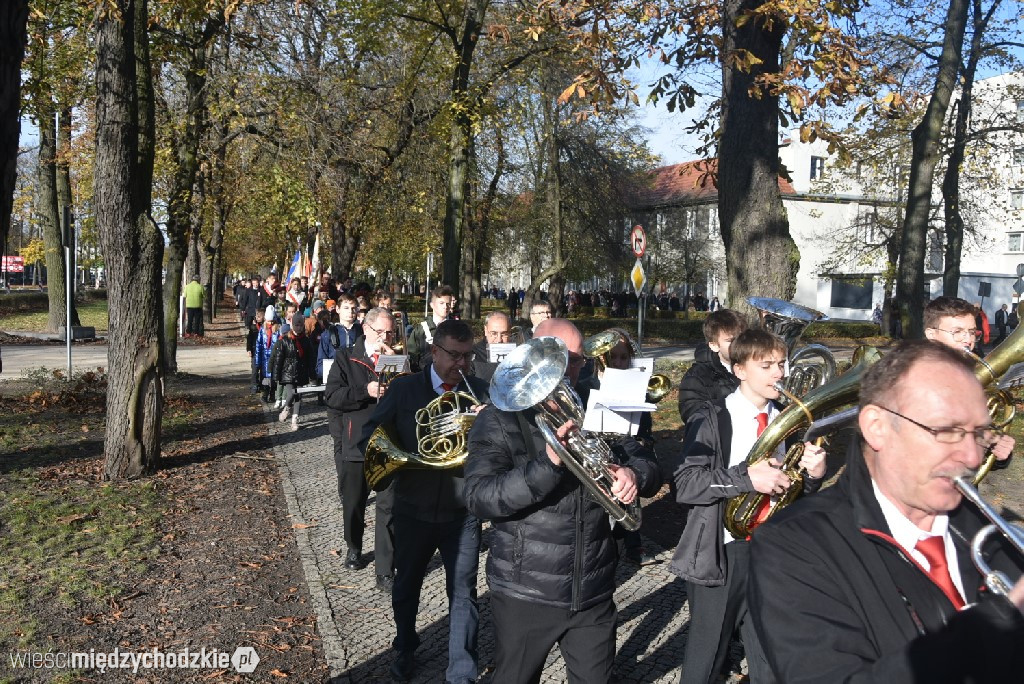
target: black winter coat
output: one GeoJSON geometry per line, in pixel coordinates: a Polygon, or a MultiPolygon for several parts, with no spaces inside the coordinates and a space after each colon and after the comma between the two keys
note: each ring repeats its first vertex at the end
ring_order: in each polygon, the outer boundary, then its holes
{"type": "MultiPolygon", "coordinates": [[[[480,414],[470,434],[470,456],[466,464],[466,499],[469,510],[478,517],[491,520],[495,531],[487,562],[487,577],[490,590],[518,599],[571,610],[583,610],[612,598],[617,552],[606,512],[565,466],[555,467],[546,454],[544,438],[533,424],[534,411],[521,412],[528,427],[527,437],[533,441],[533,454],[528,447],[516,413],[503,412],[490,405],[480,414]]],[[[653,496],[661,486],[660,472],[649,451],[630,439],[630,451],[620,450],[618,454],[636,474],[640,496],[653,496]]]]}
{"type": "Polygon", "coordinates": [[[708,401],[715,402],[720,401],[736,390],[740,381],[728,370],[722,364],[718,353],[712,351],[705,341],[696,347],[694,355],[695,362],[683,377],[679,387],[679,412],[683,421],[687,422],[703,403],[708,401]]]}
{"type": "Polygon", "coordinates": [[[351,350],[341,350],[336,356],[327,379],[324,397],[327,408],[329,430],[334,440],[343,443],[342,456],[343,461],[360,462],[364,460],[364,452],[358,448],[363,426],[376,407],[378,400],[367,393],[367,385],[379,378],[373,369],[372,360],[366,356],[365,339],[361,337],[351,350]]]}
{"type": "MultiPolygon", "coordinates": [[[[969,542],[986,520],[966,501],[949,515],[949,529],[957,549],[958,562],[968,605],[978,603],[959,612],[920,566],[893,540],[875,496],[866,464],[859,453],[850,458],[847,469],[835,486],[799,501],[764,524],[753,534],[748,595],[750,610],[762,644],[778,680],[788,684],[850,682],[911,682],[932,683],[1020,681],[1024,668],[1024,617],[1007,599],[980,592],[981,578],[970,559],[969,542]]],[[[997,534],[986,546],[990,564],[1017,579],[1024,571],[1024,563],[997,534]]]]}
{"type": "MultiPolygon", "coordinates": [[[[396,471],[393,488],[395,493],[394,514],[410,516],[426,522],[449,522],[458,520],[466,514],[463,467],[444,469],[403,468],[396,471]]],[[[364,425],[357,449],[364,453],[369,439],[376,427],[383,424],[393,429],[399,442],[394,446],[409,453],[416,453],[418,448],[415,413],[439,396],[434,392],[429,366],[418,373],[401,376],[394,379],[364,425]]],[[[488,385],[470,375],[467,380],[478,399],[484,403],[488,398],[488,385]]],[[[460,383],[456,390],[466,393],[466,384],[460,383]]],[[[474,459],[471,451],[468,460],[474,459]]]]}
{"type": "Polygon", "coordinates": [[[309,338],[305,335],[295,336],[292,331],[278,339],[272,354],[272,375],[275,381],[280,384],[292,384],[299,386],[307,384],[315,372],[316,354],[311,345],[309,338]]]}

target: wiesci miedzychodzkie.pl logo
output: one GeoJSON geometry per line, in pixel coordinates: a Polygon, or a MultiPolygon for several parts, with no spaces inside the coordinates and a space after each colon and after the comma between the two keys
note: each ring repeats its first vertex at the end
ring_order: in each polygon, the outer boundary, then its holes
{"type": "Polygon", "coordinates": [[[123,651],[118,647],[110,651],[66,652],[30,652],[22,651],[9,653],[9,662],[12,669],[48,669],[55,670],[70,669],[99,670],[102,674],[108,670],[131,670],[134,674],[142,670],[171,669],[226,669],[231,666],[239,673],[249,674],[255,671],[261,659],[252,646],[239,646],[231,653],[214,648],[210,649],[203,647],[197,650],[188,648],[164,651],[156,648],[145,651],[123,651]]]}

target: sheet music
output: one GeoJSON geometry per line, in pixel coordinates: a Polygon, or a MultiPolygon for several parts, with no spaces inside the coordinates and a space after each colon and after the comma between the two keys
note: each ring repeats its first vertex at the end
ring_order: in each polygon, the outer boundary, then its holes
{"type": "Polygon", "coordinates": [[[642,413],[656,410],[656,406],[645,401],[648,383],[653,371],[653,361],[641,359],[648,362],[639,367],[626,370],[607,368],[601,379],[601,389],[590,391],[583,429],[590,431],[635,435],[639,426],[640,417],[642,413]]]}
{"type": "Polygon", "coordinates": [[[377,362],[374,368],[375,372],[380,373],[399,373],[408,371],[408,355],[391,355],[381,354],[378,358],[377,362]]]}
{"type": "Polygon", "coordinates": [[[513,343],[494,343],[492,344],[488,344],[488,361],[491,363],[501,363],[509,353],[510,353],[518,346],[513,343]]]}

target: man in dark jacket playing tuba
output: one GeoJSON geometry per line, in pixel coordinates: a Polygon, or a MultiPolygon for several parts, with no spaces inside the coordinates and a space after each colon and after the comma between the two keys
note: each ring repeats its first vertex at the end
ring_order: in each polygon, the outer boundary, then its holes
{"type": "MultiPolygon", "coordinates": [[[[486,567],[495,632],[496,664],[494,683],[538,682],[548,651],[558,642],[572,682],[600,683],[610,680],[615,651],[616,610],[612,600],[617,553],[608,514],[547,445],[533,422],[534,411],[506,412],[489,405],[479,416],[470,434],[470,457],[466,464],[466,499],[469,510],[480,518],[492,520],[495,532],[486,567]]],[[[618,456],[626,462],[626,466],[611,466],[616,478],[611,493],[627,504],[638,496],[653,496],[662,484],[652,453],[634,440],[624,440],[626,446],[618,456]]],[[[534,337],[554,336],[566,343],[569,352],[568,379],[574,385],[585,362],[582,353],[582,336],[571,322],[561,319],[550,319],[538,324],[534,337]]],[[[558,429],[558,437],[563,439],[567,428],[558,429]]]]}

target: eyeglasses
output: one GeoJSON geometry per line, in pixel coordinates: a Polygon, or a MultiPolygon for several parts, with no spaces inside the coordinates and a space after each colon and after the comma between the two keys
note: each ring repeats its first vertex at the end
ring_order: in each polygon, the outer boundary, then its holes
{"type": "Polygon", "coordinates": [[[508,340],[510,337],[510,333],[507,331],[502,332],[494,331],[486,331],[485,335],[489,338],[493,338],[503,340],[508,340]]]}
{"type": "Polygon", "coordinates": [[[959,328],[952,330],[947,330],[935,327],[933,329],[949,334],[952,338],[961,338],[965,337],[969,339],[978,335],[978,329],[963,329],[959,328]]]}
{"type": "Polygon", "coordinates": [[[585,365],[587,359],[583,356],[575,353],[568,353],[568,361],[569,365],[574,366],[580,366],[585,365]]]}
{"type": "Polygon", "coordinates": [[[458,362],[460,359],[467,363],[471,362],[475,354],[472,350],[464,353],[454,352],[447,349],[435,342],[432,345],[447,353],[453,362],[458,362]]]}
{"type": "Polygon", "coordinates": [[[1002,432],[991,426],[987,426],[974,430],[967,430],[957,427],[936,428],[930,427],[884,406],[877,406],[881,409],[908,421],[932,434],[937,442],[945,444],[954,444],[962,442],[966,435],[971,434],[978,445],[985,449],[991,448],[1002,437],[1002,432]]]}
{"type": "Polygon", "coordinates": [[[531,312],[531,316],[545,316],[550,317],[553,313],[549,310],[536,310],[531,312]]]}
{"type": "Polygon", "coordinates": [[[387,330],[385,331],[379,330],[369,325],[364,323],[363,327],[369,329],[374,332],[379,336],[385,338],[389,337],[393,337],[397,332],[393,330],[387,330]]]}

